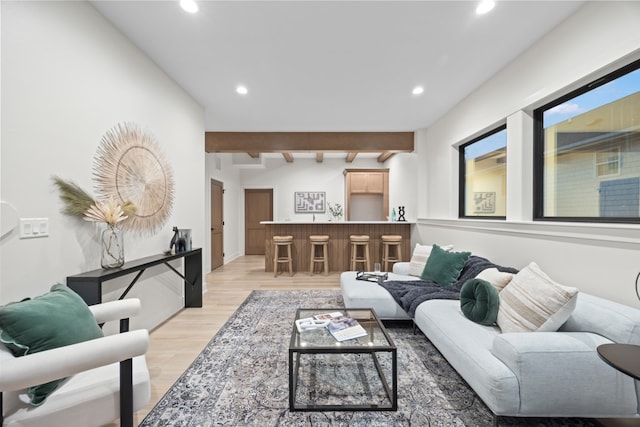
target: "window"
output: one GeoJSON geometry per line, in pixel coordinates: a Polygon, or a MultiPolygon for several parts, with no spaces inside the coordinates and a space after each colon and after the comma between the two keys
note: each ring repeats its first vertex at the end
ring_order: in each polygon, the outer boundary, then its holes
{"type": "Polygon", "coordinates": [[[502,126],[465,144],[460,147],[460,176],[459,217],[476,217],[502,219],[506,218],[506,126],[502,126]]]}
{"type": "Polygon", "coordinates": [[[534,181],[535,185],[534,218],[540,220],[609,222],[640,222],[640,60],[536,110],[534,114],[535,124],[534,181]]]}
{"type": "Polygon", "coordinates": [[[596,177],[602,177],[612,175],[618,175],[619,171],[620,157],[620,148],[618,147],[601,150],[596,153],[596,177]]]}

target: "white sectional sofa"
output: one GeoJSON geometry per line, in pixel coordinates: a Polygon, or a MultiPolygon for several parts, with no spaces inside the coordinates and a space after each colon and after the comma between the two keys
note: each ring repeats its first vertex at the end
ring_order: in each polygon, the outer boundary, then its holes
{"type": "MultiPolygon", "coordinates": [[[[544,417],[637,418],[640,424],[640,382],[614,369],[601,360],[595,350],[601,344],[614,342],[640,345],[640,310],[584,293],[579,293],[575,309],[567,321],[556,332],[528,332],[502,333],[498,326],[483,326],[464,317],[458,300],[428,300],[418,306],[413,320],[417,326],[472,388],[494,414],[494,425],[498,424],[498,416],[544,417]]],[[[372,307],[381,319],[411,319],[385,288],[374,283],[355,280],[355,272],[344,272],[341,276],[342,295],[347,308],[372,307]]],[[[419,280],[416,276],[407,275],[408,263],[396,263],[388,280],[419,280]]]]}

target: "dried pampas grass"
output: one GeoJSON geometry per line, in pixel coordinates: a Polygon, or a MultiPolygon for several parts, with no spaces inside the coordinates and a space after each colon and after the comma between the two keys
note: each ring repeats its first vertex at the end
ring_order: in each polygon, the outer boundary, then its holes
{"type": "MultiPolygon", "coordinates": [[[[64,180],[57,176],[52,176],[52,180],[58,189],[60,198],[63,203],[63,207],[62,212],[68,215],[86,218],[92,210],[99,206],[106,206],[107,201],[103,200],[96,200],[78,185],[73,182],[64,180]]],[[[111,208],[111,211],[120,210],[125,217],[115,222],[119,222],[135,214],[137,210],[135,205],[130,200],[111,208]]],[[[94,221],[112,223],[103,218],[94,219],[94,221]]],[[[115,203],[113,197],[107,200],[112,204],[115,203]]]]}
{"type": "Polygon", "coordinates": [[[91,196],[76,184],[72,182],[63,180],[63,179],[57,176],[53,176],[52,179],[59,191],[59,195],[64,205],[62,212],[68,215],[82,217],[95,202],[92,196],[91,196]]]}

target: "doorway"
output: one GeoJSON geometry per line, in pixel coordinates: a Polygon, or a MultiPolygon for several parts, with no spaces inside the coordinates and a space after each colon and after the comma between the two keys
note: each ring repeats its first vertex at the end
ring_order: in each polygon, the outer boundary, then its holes
{"type": "Polygon", "coordinates": [[[223,265],[224,260],[223,239],[223,228],[224,224],[223,215],[223,195],[224,191],[222,182],[211,179],[211,228],[210,232],[211,246],[211,269],[212,271],[223,265]]]}
{"type": "Polygon", "coordinates": [[[245,255],[265,255],[265,249],[266,229],[264,225],[259,223],[262,221],[273,221],[273,189],[245,189],[245,255]]]}

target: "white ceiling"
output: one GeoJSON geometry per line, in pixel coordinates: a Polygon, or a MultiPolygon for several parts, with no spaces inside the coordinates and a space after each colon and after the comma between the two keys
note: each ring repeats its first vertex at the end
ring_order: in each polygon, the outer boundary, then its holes
{"type": "Polygon", "coordinates": [[[94,6],[205,108],[206,131],[411,131],[428,126],[581,6],[582,1],[498,1],[494,10],[486,15],[475,15],[475,1],[198,1],[199,12],[191,15],[181,9],[178,1],[91,1],[94,6]],[[242,97],[234,91],[238,84],[246,85],[250,93],[242,97]],[[424,94],[417,96],[410,93],[415,85],[425,86],[424,94]]]}

